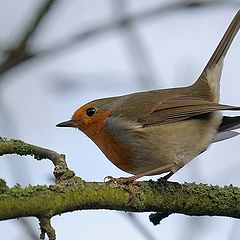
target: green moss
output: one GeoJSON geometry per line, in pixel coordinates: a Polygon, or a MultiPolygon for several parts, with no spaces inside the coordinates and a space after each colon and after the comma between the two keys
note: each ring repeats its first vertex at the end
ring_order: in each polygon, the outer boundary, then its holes
{"type": "Polygon", "coordinates": [[[67,188],[58,184],[54,184],[56,185],[50,185],[49,188],[50,190],[58,193],[62,193],[66,192],[67,189],[65,189],[67,188]]]}
{"type": "Polygon", "coordinates": [[[0,194],[1,194],[7,191],[9,188],[7,185],[5,180],[1,179],[0,180],[0,194]]]}
{"type": "MultiPolygon", "coordinates": [[[[18,184],[11,188],[6,187],[5,180],[2,181],[2,186],[5,191],[0,194],[0,219],[5,219],[28,216],[51,216],[75,210],[90,209],[110,209],[141,212],[158,211],[162,213],[182,213],[190,215],[206,215],[231,216],[236,217],[240,215],[240,189],[232,186],[225,186],[221,188],[218,186],[211,186],[204,184],[187,183],[180,185],[179,183],[158,181],[141,182],[133,189],[128,186],[104,183],[98,183],[94,182],[88,183],[77,177],[63,180],[58,183],[49,186],[43,185],[32,186],[32,185],[23,188],[18,184]]],[[[1,189],[1,180],[0,182],[0,191],[1,189]]]]}
{"type": "Polygon", "coordinates": [[[0,142],[4,142],[8,141],[8,139],[3,137],[0,137],[0,142]]]}
{"type": "Polygon", "coordinates": [[[13,142],[15,150],[19,155],[29,155],[27,154],[33,155],[33,153],[32,146],[29,144],[27,144],[20,140],[14,140],[13,142]]]}
{"type": "Polygon", "coordinates": [[[27,187],[23,188],[18,184],[17,184],[13,187],[12,187],[8,193],[8,195],[12,197],[16,197],[18,198],[31,196],[36,193],[42,192],[48,190],[48,186],[46,185],[40,185],[34,186],[30,185],[27,187]]]}

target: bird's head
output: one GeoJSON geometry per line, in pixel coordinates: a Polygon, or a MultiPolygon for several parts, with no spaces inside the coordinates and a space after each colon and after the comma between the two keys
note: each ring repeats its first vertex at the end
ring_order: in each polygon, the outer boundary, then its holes
{"type": "Polygon", "coordinates": [[[106,119],[113,111],[113,99],[116,99],[114,98],[104,98],[106,99],[101,99],[95,100],[84,105],[77,109],[70,120],[62,122],[56,125],[58,127],[70,127],[77,128],[82,131],[91,138],[92,138],[101,131],[104,126],[104,123],[106,119]]]}

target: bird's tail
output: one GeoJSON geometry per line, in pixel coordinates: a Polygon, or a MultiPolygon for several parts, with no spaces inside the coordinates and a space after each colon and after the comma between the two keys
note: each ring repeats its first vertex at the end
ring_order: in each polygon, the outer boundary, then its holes
{"type": "Polygon", "coordinates": [[[225,33],[214,52],[205,67],[198,79],[193,86],[197,89],[204,98],[211,101],[218,102],[219,98],[219,82],[221,75],[223,63],[225,57],[230,46],[240,27],[240,10],[239,10],[231,22],[225,33]]]}
{"type": "Polygon", "coordinates": [[[239,10],[234,17],[224,35],[218,45],[207,64],[204,70],[209,67],[213,67],[219,63],[219,61],[223,61],[232,42],[238,31],[240,27],[240,10],[239,10]]]}
{"type": "Polygon", "coordinates": [[[218,128],[217,133],[213,142],[217,142],[225,140],[236,136],[239,135],[239,132],[232,131],[240,128],[240,116],[236,116],[232,117],[228,116],[224,116],[222,120],[222,122],[218,128]]]}

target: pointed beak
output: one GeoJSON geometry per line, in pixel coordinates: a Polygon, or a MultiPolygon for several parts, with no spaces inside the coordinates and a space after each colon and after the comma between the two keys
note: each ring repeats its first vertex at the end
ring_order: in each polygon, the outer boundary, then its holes
{"type": "Polygon", "coordinates": [[[67,120],[69,121],[65,121],[60,123],[55,126],[57,127],[77,127],[79,125],[79,121],[73,120],[67,120]]]}

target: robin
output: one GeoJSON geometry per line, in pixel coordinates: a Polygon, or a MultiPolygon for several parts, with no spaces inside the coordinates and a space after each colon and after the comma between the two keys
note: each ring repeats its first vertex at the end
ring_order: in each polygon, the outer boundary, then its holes
{"type": "Polygon", "coordinates": [[[240,27],[240,9],[232,21],[216,49],[196,82],[190,86],[178,88],[165,89],[141,92],[120,96],[100,99],[92,101],[84,105],[77,109],[70,120],[57,124],[58,127],[70,127],[77,128],[85,133],[88,137],[92,139],[110,161],[119,168],[126,172],[133,174],[131,178],[126,178],[127,181],[134,181],[142,176],[155,175],[170,172],[166,177],[167,179],[191,160],[206,150],[211,143],[227,139],[239,134],[233,130],[240,128],[240,116],[232,117],[222,115],[220,110],[240,110],[240,107],[232,106],[223,104],[219,104],[219,85],[223,64],[224,58],[232,42],[240,27]]]}

